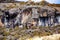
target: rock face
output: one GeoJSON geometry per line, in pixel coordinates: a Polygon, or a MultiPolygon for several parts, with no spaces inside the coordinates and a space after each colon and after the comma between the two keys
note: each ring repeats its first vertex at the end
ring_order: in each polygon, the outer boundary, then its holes
{"type": "Polygon", "coordinates": [[[39,38],[41,37],[34,37],[26,40],[60,40],[60,34],[53,34],[55,35],[46,36],[39,38]]]}
{"type": "MultiPolygon", "coordinates": [[[[21,10],[23,10],[23,12],[21,12],[21,15],[22,16],[20,20],[21,20],[21,23],[28,23],[31,22],[33,19],[34,23],[36,22],[36,25],[38,25],[38,26],[52,26],[56,24],[57,25],[57,24],[60,24],[60,21],[59,20],[60,20],[60,14],[58,14],[58,13],[60,13],[60,12],[56,12],[56,10],[54,9],[54,7],[49,7],[49,6],[40,6],[38,5],[38,6],[34,5],[33,6],[27,6],[26,4],[25,6],[22,7],[22,5],[20,6],[20,4],[19,3],[5,3],[4,5],[3,3],[0,3],[1,4],[0,9],[4,10],[4,9],[7,10],[8,9],[9,12],[10,12],[10,14],[16,13],[16,12],[18,10],[19,12],[18,13],[20,13],[20,8],[21,8],[21,10]],[[31,8],[32,10],[28,9],[31,8]],[[57,13],[57,16],[56,16],[56,13],[57,13]],[[26,11],[25,13],[24,10],[26,11]],[[31,12],[29,13],[29,12],[31,12]],[[30,15],[32,15],[30,16],[30,15]],[[22,8],[21,7],[22,7],[22,8]],[[17,9],[18,8],[18,9],[17,9]],[[25,9],[24,8],[25,8],[25,9]],[[13,9],[14,9],[14,10],[13,9]],[[24,9],[24,10],[23,10],[24,9]],[[26,10],[27,10],[27,11],[26,10]]],[[[20,15],[18,14],[20,16],[20,15]]],[[[18,19],[17,17],[16,17],[18,19]]],[[[58,8],[57,9],[58,9],[58,8]]],[[[20,17],[19,18],[20,18],[20,17]]]]}

